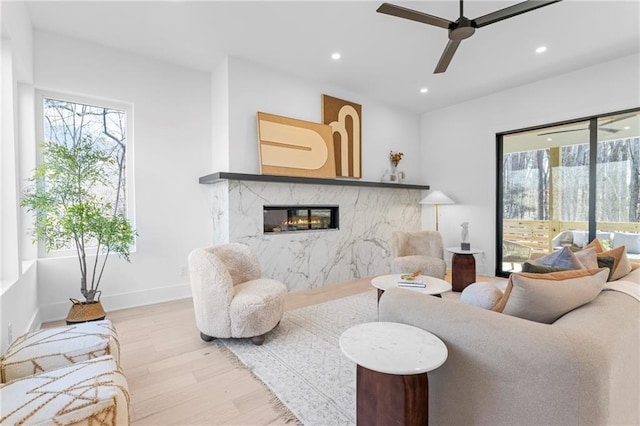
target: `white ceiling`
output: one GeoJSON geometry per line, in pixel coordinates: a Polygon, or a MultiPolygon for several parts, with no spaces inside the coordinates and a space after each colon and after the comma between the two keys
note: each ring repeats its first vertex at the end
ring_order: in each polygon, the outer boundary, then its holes
{"type": "MultiPolygon", "coordinates": [[[[376,9],[383,1],[176,1],[57,1],[29,2],[28,6],[34,28],[80,38],[143,55],[201,70],[212,70],[225,55],[235,56],[330,86],[337,87],[415,112],[426,112],[466,100],[635,53],[640,52],[640,1],[611,1],[567,0],[478,29],[471,38],[463,41],[446,73],[434,75],[433,70],[447,42],[447,30],[377,13],[376,9]],[[331,61],[330,54],[336,50],[343,54],[340,62],[331,61]],[[549,49],[542,55],[533,52],[541,44],[549,49]],[[418,93],[421,86],[430,89],[426,95],[418,93]]],[[[390,2],[454,21],[459,17],[458,0],[434,1],[390,2]]],[[[466,17],[472,19],[519,2],[468,0],[464,3],[466,17]]]]}

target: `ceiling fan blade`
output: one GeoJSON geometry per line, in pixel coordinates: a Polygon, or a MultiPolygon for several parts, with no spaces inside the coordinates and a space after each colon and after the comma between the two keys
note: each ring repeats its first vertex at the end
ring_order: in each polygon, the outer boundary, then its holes
{"type": "Polygon", "coordinates": [[[478,28],[512,17],[561,1],[561,0],[546,1],[536,0],[529,0],[514,5],[482,16],[471,21],[475,23],[476,28],[478,28]]]}
{"type": "Polygon", "coordinates": [[[601,124],[601,126],[605,126],[616,122],[625,120],[629,118],[635,117],[638,114],[629,114],[625,115],[619,116],[618,117],[611,119],[601,124]]]}
{"type": "Polygon", "coordinates": [[[441,73],[445,72],[455,53],[457,49],[461,42],[461,40],[449,40],[434,71],[434,74],[441,73]]]}
{"type": "MultiPolygon", "coordinates": [[[[586,128],[574,129],[557,131],[542,133],[537,135],[537,136],[541,136],[557,134],[571,132],[588,130],[588,127],[584,127],[586,128]]],[[[620,129],[606,128],[600,127],[599,125],[598,130],[598,131],[602,131],[610,133],[616,133],[620,131],[620,129]]]]}
{"type": "Polygon", "coordinates": [[[447,29],[454,22],[431,15],[421,12],[387,3],[383,3],[377,10],[377,12],[423,23],[447,29]]]}
{"type": "Polygon", "coordinates": [[[557,131],[547,132],[536,135],[539,136],[543,136],[556,134],[572,132],[589,130],[587,129],[589,128],[581,128],[579,129],[561,130],[557,131]]]}

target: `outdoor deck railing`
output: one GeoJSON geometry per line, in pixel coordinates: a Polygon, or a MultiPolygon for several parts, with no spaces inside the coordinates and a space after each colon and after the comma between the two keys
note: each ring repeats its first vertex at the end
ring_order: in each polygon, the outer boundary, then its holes
{"type": "MultiPolygon", "coordinates": [[[[589,225],[585,222],[551,221],[515,220],[503,220],[503,240],[513,242],[531,247],[534,251],[543,252],[550,252],[553,250],[552,243],[553,238],[563,231],[574,230],[587,230],[589,225]]],[[[640,233],[640,222],[598,222],[598,232],[625,232],[640,233]]]]}

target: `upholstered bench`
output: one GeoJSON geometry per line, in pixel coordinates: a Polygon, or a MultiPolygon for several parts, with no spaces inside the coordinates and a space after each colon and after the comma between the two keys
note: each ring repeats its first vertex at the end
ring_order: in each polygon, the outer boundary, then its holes
{"type": "Polygon", "coordinates": [[[129,394],[126,380],[112,355],[106,355],[101,357],[73,364],[66,367],[14,380],[0,388],[0,424],[12,425],[16,424],[97,425],[126,425],[130,424],[129,411],[129,394]]]}
{"type": "Polygon", "coordinates": [[[0,358],[0,378],[3,383],[19,378],[52,370],[105,355],[112,355],[117,365],[119,364],[119,344],[115,329],[109,319],[66,326],[44,329],[28,333],[17,338],[9,347],[5,355],[0,358]]]}

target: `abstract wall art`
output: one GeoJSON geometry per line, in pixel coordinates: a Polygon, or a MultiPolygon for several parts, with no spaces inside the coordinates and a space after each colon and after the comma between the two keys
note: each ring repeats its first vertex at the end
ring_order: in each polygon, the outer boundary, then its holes
{"type": "Polygon", "coordinates": [[[342,177],[361,178],[362,174],[361,163],[361,114],[362,110],[361,105],[322,94],[322,122],[330,126],[332,130],[332,139],[335,155],[335,161],[336,175],[342,177]]]}
{"type": "Polygon", "coordinates": [[[336,173],[334,150],[334,145],[331,126],[265,113],[257,112],[260,166],[262,174],[322,178],[336,178],[336,173]]]}

